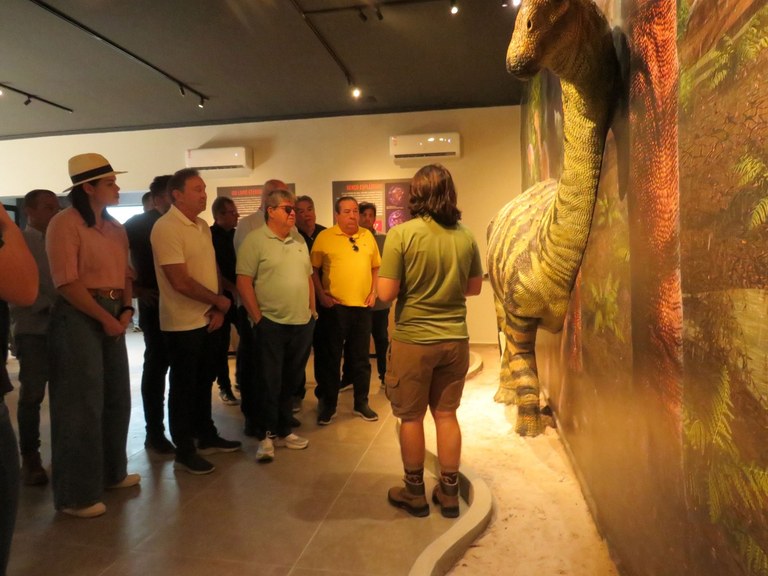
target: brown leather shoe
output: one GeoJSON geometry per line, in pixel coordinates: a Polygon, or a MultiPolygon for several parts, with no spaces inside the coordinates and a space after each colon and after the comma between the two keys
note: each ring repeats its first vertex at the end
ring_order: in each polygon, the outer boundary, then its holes
{"type": "Polygon", "coordinates": [[[458,483],[451,485],[440,482],[434,488],[432,496],[432,501],[441,507],[441,514],[447,518],[455,518],[459,516],[459,498],[458,483]]]}
{"type": "Polygon", "coordinates": [[[389,490],[388,495],[388,500],[391,505],[405,510],[410,514],[417,517],[425,517],[429,515],[430,510],[425,495],[425,487],[423,483],[417,484],[413,484],[406,481],[404,487],[394,487],[389,490]]]}
{"type": "Polygon", "coordinates": [[[48,477],[46,471],[42,466],[41,459],[39,452],[31,452],[22,455],[22,479],[25,486],[41,486],[48,483],[48,477]]]}

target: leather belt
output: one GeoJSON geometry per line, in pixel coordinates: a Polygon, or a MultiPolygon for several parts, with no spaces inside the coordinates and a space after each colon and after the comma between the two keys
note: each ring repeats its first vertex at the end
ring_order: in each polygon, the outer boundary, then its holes
{"type": "Polygon", "coordinates": [[[93,297],[99,296],[114,301],[121,300],[123,293],[123,289],[113,289],[108,288],[106,289],[88,289],[88,291],[93,297]]]}

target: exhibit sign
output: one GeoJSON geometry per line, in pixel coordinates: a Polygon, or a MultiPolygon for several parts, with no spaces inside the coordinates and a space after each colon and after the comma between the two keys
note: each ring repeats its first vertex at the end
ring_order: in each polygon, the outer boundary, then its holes
{"type": "MultiPolygon", "coordinates": [[[[222,196],[231,198],[234,202],[238,210],[240,217],[244,217],[259,210],[261,206],[263,184],[257,185],[217,187],[217,196],[222,198],[222,196]]],[[[295,194],[295,184],[287,183],[288,189],[295,194]]]]}
{"type": "Polygon", "coordinates": [[[359,203],[366,202],[374,204],[377,209],[377,217],[374,226],[377,232],[384,233],[391,228],[411,218],[408,208],[408,204],[410,189],[410,179],[390,179],[388,180],[371,180],[337,181],[332,182],[333,202],[344,196],[353,196],[359,203]]]}

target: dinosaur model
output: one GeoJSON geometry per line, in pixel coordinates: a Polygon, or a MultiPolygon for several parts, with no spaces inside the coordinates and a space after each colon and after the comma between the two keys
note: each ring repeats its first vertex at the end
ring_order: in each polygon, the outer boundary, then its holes
{"type": "Polygon", "coordinates": [[[516,432],[523,436],[534,436],[543,432],[539,384],[535,353],[536,334],[539,327],[555,332],[562,328],[573,286],[583,257],[591,227],[605,142],[620,92],[620,71],[610,27],[602,14],[591,0],[523,0],[507,52],[506,65],[509,72],[521,79],[529,79],[545,67],[561,78],[564,136],[564,160],[561,178],[537,183],[503,207],[489,225],[487,266],[496,304],[497,320],[506,338],[499,387],[494,400],[518,406],[516,432]]]}

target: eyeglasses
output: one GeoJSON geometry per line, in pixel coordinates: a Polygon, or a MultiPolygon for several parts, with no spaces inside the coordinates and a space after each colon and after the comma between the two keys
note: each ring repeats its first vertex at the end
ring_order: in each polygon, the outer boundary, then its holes
{"type": "Polygon", "coordinates": [[[359,248],[356,243],[356,239],[352,237],[348,237],[349,241],[352,245],[353,250],[356,252],[360,251],[359,250],[359,248]]]}
{"type": "Polygon", "coordinates": [[[292,214],[295,210],[295,207],[287,205],[282,205],[274,207],[277,208],[282,208],[285,212],[288,215],[292,214]]]}

